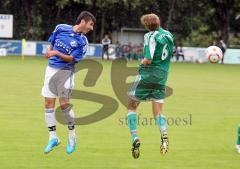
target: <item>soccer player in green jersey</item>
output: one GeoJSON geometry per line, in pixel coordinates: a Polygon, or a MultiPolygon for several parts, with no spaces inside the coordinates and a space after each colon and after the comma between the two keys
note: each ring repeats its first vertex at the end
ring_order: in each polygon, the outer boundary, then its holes
{"type": "Polygon", "coordinates": [[[237,141],[236,148],[238,153],[240,153],[240,125],[239,123],[237,137],[237,141]]]}
{"type": "Polygon", "coordinates": [[[145,34],[144,39],[144,58],[141,62],[141,64],[138,69],[138,74],[135,81],[132,85],[130,89],[128,94],[129,98],[128,105],[128,112],[127,116],[128,122],[128,126],[130,130],[132,142],[132,154],[134,158],[138,158],[140,154],[140,140],[137,133],[137,117],[136,110],[140,102],[145,101],[152,101],[152,109],[153,113],[156,123],[160,130],[161,138],[160,152],[163,154],[167,153],[169,141],[168,140],[166,118],[163,114],[163,106],[165,94],[167,77],[168,77],[168,71],[171,57],[173,50],[174,43],[173,42],[173,35],[169,32],[160,27],[160,20],[158,16],[154,14],[148,14],[141,17],[141,22],[149,32],[145,34]]]}

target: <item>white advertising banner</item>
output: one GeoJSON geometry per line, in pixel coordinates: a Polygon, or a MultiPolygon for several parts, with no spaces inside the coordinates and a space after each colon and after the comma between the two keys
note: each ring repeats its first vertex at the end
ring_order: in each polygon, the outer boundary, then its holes
{"type": "Polygon", "coordinates": [[[12,38],[13,36],[13,15],[1,14],[0,15],[0,38],[12,38]]]}
{"type": "Polygon", "coordinates": [[[224,63],[227,64],[240,64],[240,50],[238,49],[227,49],[224,57],[224,63]]]}
{"type": "Polygon", "coordinates": [[[6,56],[7,54],[7,50],[4,48],[0,48],[0,56],[6,56]]]}
{"type": "Polygon", "coordinates": [[[22,54],[24,55],[28,55],[32,56],[36,55],[36,42],[33,42],[27,41],[23,46],[22,54]]]}

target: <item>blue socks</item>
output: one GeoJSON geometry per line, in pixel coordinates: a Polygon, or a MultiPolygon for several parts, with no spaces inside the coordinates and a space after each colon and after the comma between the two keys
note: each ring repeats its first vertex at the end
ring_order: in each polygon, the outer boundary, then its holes
{"type": "Polygon", "coordinates": [[[131,134],[132,143],[137,137],[138,139],[137,130],[137,116],[136,112],[129,112],[127,115],[128,126],[131,134]]]}

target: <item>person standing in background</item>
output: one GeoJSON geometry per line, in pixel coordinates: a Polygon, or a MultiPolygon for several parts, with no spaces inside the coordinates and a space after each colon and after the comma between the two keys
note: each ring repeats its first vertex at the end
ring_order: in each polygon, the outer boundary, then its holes
{"type": "Polygon", "coordinates": [[[104,60],[104,55],[106,52],[107,58],[108,61],[109,59],[109,53],[108,49],[109,51],[109,46],[111,43],[111,41],[107,33],[102,40],[102,44],[103,48],[102,49],[102,60],[104,60]]]}
{"type": "Polygon", "coordinates": [[[224,64],[224,55],[226,51],[227,47],[227,46],[223,40],[220,40],[219,45],[220,49],[222,50],[223,56],[221,60],[221,64],[224,64]]]}

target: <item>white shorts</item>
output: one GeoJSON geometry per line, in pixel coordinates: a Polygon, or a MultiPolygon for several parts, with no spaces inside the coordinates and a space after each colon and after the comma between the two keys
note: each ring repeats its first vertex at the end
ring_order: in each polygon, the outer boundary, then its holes
{"type": "MultiPolygon", "coordinates": [[[[41,95],[48,98],[56,98],[61,97],[60,95],[55,92],[53,93],[50,89],[49,84],[50,80],[57,72],[61,70],[62,71],[61,69],[53,68],[49,66],[47,66],[45,74],[45,78],[43,87],[42,88],[41,95]]],[[[68,78],[64,84],[64,88],[68,90],[68,93],[66,97],[69,98],[71,94],[70,92],[69,94],[69,90],[71,93],[71,90],[74,86],[74,73],[72,72],[70,76],[68,78]]],[[[55,87],[57,88],[57,86],[55,87]]],[[[55,90],[57,91],[57,89],[55,90]]],[[[57,85],[57,82],[56,83],[57,85]]]]}

